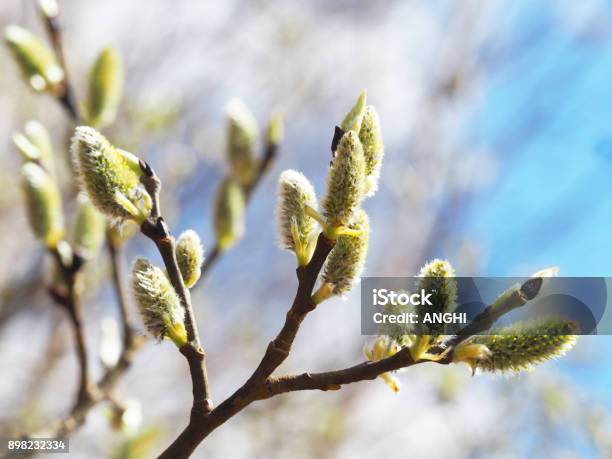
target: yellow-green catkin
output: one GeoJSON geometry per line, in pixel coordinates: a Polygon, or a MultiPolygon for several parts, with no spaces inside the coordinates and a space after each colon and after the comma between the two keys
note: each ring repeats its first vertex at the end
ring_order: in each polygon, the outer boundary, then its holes
{"type": "Polygon", "coordinates": [[[364,89],[360,94],[355,104],[349,113],[345,117],[340,126],[344,132],[353,131],[359,133],[362,122],[365,113],[366,105],[367,93],[364,89]]]}
{"type": "Polygon", "coordinates": [[[77,207],[73,232],[75,250],[81,257],[87,260],[91,259],[97,254],[105,239],[107,224],[106,218],[95,208],[87,196],[83,194],[79,194],[77,198],[77,207]]]}
{"type": "Polygon", "coordinates": [[[479,369],[489,372],[519,372],[530,368],[545,361],[559,357],[563,355],[574,346],[579,328],[578,324],[574,321],[554,317],[537,319],[526,323],[521,322],[496,330],[491,330],[492,335],[481,335],[470,338],[466,343],[484,345],[489,351],[486,357],[468,362],[474,370],[479,369]]]}
{"type": "Polygon", "coordinates": [[[346,226],[352,218],[354,212],[358,209],[363,197],[365,173],[365,162],[362,145],[355,131],[348,131],[343,135],[338,144],[327,179],[327,189],[322,205],[327,224],[333,227],[346,226]]]}
{"type": "Polygon", "coordinates": [[[117,112],[122,96],[124,75],[123,64],[120,53],[114,48],[109,46],[103,49],[95,61],[90,72],[89,81],[89,96],[87,104],[87,118],[90,125],[98,128],[102,128],[111,124],[116,120],[117,112]]]}
{"type": "Polygon", "coordinates": [[[280,112],[275,112],[270,119],[267,128],[266,134],[267,144],[277,146],[281,143],[284,137],[284,127],[283,118],[280,112]]]}
{"type": "Polygon", "coordinates": [[[186,344],[187,338],[184,322],[185,311],[177,294],[163,271],[143,258],[138,258],[133,265],[132,274],[132,286],[136,301],[146,329],[152,336],[159,340],[166,338],[171,339],[179,348],[186,344]]]}
{"type": "Polygon", "coordinates": [[[58,186],[50,175],[36,163],[28,162],[21,167],[22,184],[29,223],[36,238],[41,240],[49,249],[55,249],[64,236],[64,222],[61,195],[58,186]]]}
{"type": "Polygon", "coordinates": [[[19,66],[23,75],[30,87],[36,91],[42,91],[49,90],[53,92],[63,81],[64,77],[64,73],[58,62],[54,53],[46,44],[29,31],[16,25],[9,25],[5,31],[5,40],[8,46],[19,66]]]}
{"type": "Polygon", "coordinates": [[[255,176],[257,168],[257,161],[255,153],[256,145],[259,134],[259,129],[255,118],[251,112],[242,101],[235,99],[228,103],[226,110],[228,126],[227,129],[227,153],[232,177],[243,186],[247,186],[251,183],[255,176]]]}
{"type": "Polygon", "coordinates": [[[142,173],[139,164],[138,158],[132,154],[116,148],[101,134],[91,127],[82,126],[77,127],[72,142],[72,153],[82,186],[97,209],[109,218],[122,220],[131,219],[141,224],[148,216],[151,208],[151,198],[146,191],[140,181],[142,173]]]}
{"type": "Polygon", "coordinates": [[[25,161],[31,161],[39,163],[42,167],[52,175],[54,175],[54,161],[53,152],[50,134],[44,126],[39,121],[31,120],[25,124],[23,133],[18,132],[13,135],[13,141],[19,152],[25,161]]]}
{"type": "Polygon", "coordinates": [[[349,228],[357,231],[357,235],[342,235],[337,238],[337,241],[328,258],[324,269],[323,278],[325,282],[333,286],[332,294],[341,295],[347,293],[362,274],[364,267],[367,254],[369,238],[369,220],[366,212],[361,209],[356,212],[353,220],[348,226],[349,228]]]}
{"type": "Polygon", "coordinates": [[[215,196],[214,215],[214,227],[217,240],[217,244],[220,250],[225,250],[231,247],[242,238],[245,230],[245,200],[243,188],[236,181],[231,178],[226,178],[221,184],[215,196]]]}
{"type": "Polygon", "coordinates": [[[359,138],[363,147],[365,162],[365,177],[364,191],[366,198],[375,194],[378,188],[381,167],[384,154],[384,147],[378,114],[373,106],[367,106],[363,118],[359,132],[359,138]]]}
{"type": "Polygon", "coordinates": [[[204,261],[204,251],[199,237],[195,231],[191,230],[186,230],[181,234],[177,240],[175,252],[179,268],[185,284],[188,288],[193,287],[199,279],[201,274],[201,267],[204,261]]]}
{"type": "MultiPolygon", "coordinates": [[[[400,349],[400,347],[395,340],[382,334],[366,344],[363,349],[363,354],[369,361],[374,362],[390,357],[397,353],[400,349]]],[[[378,376],[391,388],[392,392],[398,392],[400,388],[399,382],[389,371],[378,376]]]]}
{"type": "MultiPolygon", "coordinates": [[[[430,301],[433,305],[420,305],[415,308],[421,320],[428,313],[442,313],[454,310],[457,296],[457,283],[455,278],[455,272],[450,262],[446,260],[434,259],[423,266],[418,275],[419,279],[416,286],[417,291],[424,289],[426,293],[431,293],[430,301]]],[[[422,334],[439,335],[444,333],[444,324],[432,324],[423,324],[424,329],[420,330],[422,334]]]]}
{"type": "Polygon", "coordinates": [[[306,213],[306,206],[316,210],[318,205],[315,191],[308,179],[300,172],[293,170],[286,170],[279,176],[278,192],[277,217],[279,237],[281,246],[295,253],[300,266],[307,264],[311,258],[315,245],[319,229],[318,223],[306,213]]]}

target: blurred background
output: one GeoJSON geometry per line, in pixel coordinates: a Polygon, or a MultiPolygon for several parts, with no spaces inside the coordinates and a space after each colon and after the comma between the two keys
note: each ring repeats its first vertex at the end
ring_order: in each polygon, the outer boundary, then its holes
{"type": "MultiPolygon", "coordinates": [[[[612,73],[612,5],[604,0],[562,1],[427,0],[308,1],[228,0],[224,2],[87,0],[64,2],[66,59],[79,96],[85,96],[87,70],[102,47],[112,43],[122,52],[126,67],[125,95],[118,120],[106,133],[114,143],[147,159],[163,180],[162,206],[175,234],[193,227],[209,249],[214,243],[211,221],[211,199],[225,172],[225,104],[237,96],[251,108],[263,128],[273,110],[283,111],[286,131],[280,155],[250,201],[244,240],[223,256],[194,292],[194,305],[207,354],[213,399],[219,403],[247,378],[280,326],[295,291],[294,257],[278,248],[274,219],[276,179],[285,168],[302,170],[323,194],[334,124],[339,124],[363,87],[380,114],[386,150],[379,193],[364,203],[371,220],[372,234],[365,276],[412,276],[428,258],[449,258],[460,275],[523,276],[555,264],[565,276],[612,276],[609,241],[612,218],[612,133],[610,77],[612,73]]],[[[418,366],[398,375],[403,388],[395,395],[379,380],[354,384],[338,392],[297,393],[254,404],[212,434],[193,457],[260,458],[344,458],[386,456],[444,458],[612,458],[611,338],[585,337],[566,358],[540,366],[537,371],[513,377],[471,375],[467,367],[418,366]]],[[[27,227],[19,185],[19,159],[10,137],[28,119],[38,119],[51,130],[59,163],[68,157],[67,144],[73,125],[53,98],[33,94],[21,80],[11,57],[2,47],[0,81],[0,296],[0,435],[38,428],[66,413],[76,392],[77,372],[69,325],[43,289],[49,261],[27,227]]],[[[110,407],[100,404],[71,440],[71,458],[152,458],[186,425],[192,398],[186,363],[171,344],[148,341],[116,393],[137,408],[123,433],[110,428],[110,407]]],[[[359,363],[364,339],[359,333],[359,292],[356,288],[346,300],[327,301],[306,320],[282,372],[323,371],[359,363]]],[[[95,351],[100,348],[100,323],[117,315],[105,251],[87,268],[86,327],[94,374],[102,373],[95,351]]],[[[0,3],[0,25],[16,23],[44,35],[33,1],[5,0],[0,3]]],[[[141,254],[161,263],[150,241],[137,234],[127,244],[126,264],[141,254]]],[[[69,169],[65,160],[61,175],[68,190],[69,169]]]]}

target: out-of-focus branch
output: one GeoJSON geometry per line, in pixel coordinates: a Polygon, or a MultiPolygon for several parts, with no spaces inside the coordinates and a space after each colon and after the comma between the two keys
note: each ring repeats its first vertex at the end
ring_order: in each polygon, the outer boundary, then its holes
{"type": "MultiPolygon", "coordinates": [[[[264,153],[261,159],[260,159],[257,171],[252,181],[248,186],[244,187],[245,203],[248,205],[256,189],[257,188],[275,160],[278,153],[279,145],[273,142],[267,142],[264,153]]],[[[203,278],[206,274],[218,260],[223,251],[222,251],[216,243],[206,257],[201,269],[203,278]]]]}
{"type": "Polygon", "coordinates": [[[63,280],[63,285],[50,287],[50,293],[57,304],[63,307],[71,323],[73,331],[75,343],[75,349],[78,359],[80,375],[80,383],[75,405],[79,404],[81,400],[88,398],[91,390],[88,369],[88,359],[83,327],[82,310],[81,304],[75,289],[77,276],[83,264],[84,260],[75,254],[70,257],[70,260],[66,260],[59,249],[57,248],[51,251],[56,263],[57,268],[61,273],[63,280]]]}
{"type": "Polygon", "coordinates": [[[59,10],[53,11],[41,11],[41,16],[45,26],[46,31],[52,46],[56,54],[58,61],[62,68],[64,73],[64,78],[56,95],[63,108],[76,123],[79,119],[79,113],[78,106],[69,75],[65,57],[63,41],[63,24],[61,15],[59,10]]]}

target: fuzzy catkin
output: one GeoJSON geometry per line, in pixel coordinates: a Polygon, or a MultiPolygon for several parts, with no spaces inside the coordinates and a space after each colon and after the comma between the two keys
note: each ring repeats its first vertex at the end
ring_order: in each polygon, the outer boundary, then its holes
{"type": "MultiPolygon", "coordinates": [[[[455,307],[457,295],[457,282],[454,278],[455,272],[449,261],[446,260],[434,259],[423,266],[418,275],[419,279],[416,286],[417,291],[424,289],[427,293],[431,293],[431,300],[432,305],[420,305],[416,307],[416,311],[422,319],[426,313],[442,313],[452,311],[455,307]]],[[[422,325],[422,334],[439,335],[444,333],[444,324],[433,324],[422,325]]]]}
{"type": "Polygon", "coordinates": [[[384,154],[384,147],[378,114],[373,106],[367,106],[363,118],[359,132],[359,138],[363,147],[365,163],[365,177],[364,192],[366,197],[370,197],[376,193],[378,186],[382,161],[384,154]]]}
{"type": "Polygon", "coordinates": [[[241,100],[234,99],[228,103],[226,111],[228,124],[227,133],[227,153],[232,177],[243,186],[249,185],[254,178],[257,166],[255,154],[255,148],[259,133],[259,129],[255,118],[251,112],[241,100]]]}
{"type": "Polygon", "coordinates": [[[167,337],[174,341],[177,346],[185,344],[187,339],[184,323],[185,311],[177,294],[163,271],[143,258],[138,258],[134,263],[132,271],[132,286],[136,301],[146,329],[152,336],[159,340],[167,337]]]}
{"type": "Polygon", "coordinates": [[[88,120],[91,125],[100,128],[112,124],[116,117],[118,108],[122,95],[124,74],[123,65],[119,52],[112,47],[107,47],[100,54],[94,63],[90,73],[89,82],[89,97],[87,106],[88,120]]]}
{"type": "Polygon", "coordinates": [[[340,126],[343,131],[346,132],[350,131],[359,132],[365,112],[366,104],[367,93],[364,89],[360,94],[355,104],[349,112],[345,117],[340,126]]]}
{"type": "Polygon", "coordinates": [[[362,274],[367,254],[369,238],[369,220],[366,212],[361,209],[356,212],[353,222],[349,226],[349,228],[360,231],[360,235],[342,235],[338,237],[335,245],[327,259],[323,275],[324,281],[333,285],[333,294],[341,295],[349,291],[357,280],[362,274]]]}
{"type": "Polygon", "coordinates": [[[356,132],[348,131],[343,135],[338,144],[327,179],[327,191],[322,203],[323,212],[328,224],[334,227],[343,226],[348,224],[363,198],[365,171],[365,160],[361,143],[356,132]]]}
{"type": "Polygon", "coordinates": [[[573,347],[576,341],[576,334],[580,332],[577,322],[558,318],[543,318],[526,323],[518,323],[496,330],[491,330],[492,335],[485,335],[475,336],[469,339],[468,344],[479,344],[484,345],[489,349],[489,354],[486,358],[474,360],[471,364],[473,368],[491,372],[518,372],[529,369],[542,362],[562,356],[573,347]]]}
{"type": "Polygon", "coordinates": [[[316,235],[318,225],[316,221],[305,212],[306,205],[315,210],[318,208],[316,194],[309,180],[300,172],[293,170],[286,170],[279,176],[278,191],[277,219],[280,242],[282,248],[294,251],[298,256],[302,255],[306,256],[309,254],[298,254],[299,250],[308,251],[308,247],[316,235]],[[294,231],[297,237],[297,247],[294,238],[294,231]]]}
{"type": "Polygon", "coordinates": [[[214,215],[214,227],[217,239],[217,243],[220,250],[225,250],[231,247],[242,238],[245,230],[245,199],[242,187],[231,178],[226,178],[221,184],[215,196],[214,215]]]}
{"type": "Polygon", "coordinates": [[[83,126],[76,128],[72,141],[72,153],[81,182],[90,199],[100,212],[111,218],[120,219],[133,219],[140,221],[147,217],[150,211],[151,199],[140,182],[141,173],[138,160],[134,155],[114,147],[104,136],[91,127],[83,126]]]}
{"type": "Polygon", "coordinates": [[[199,279],[201,274],[201,267],[204,261],[204,251],[199,237],[195,231],[191,230],[186,230],[181,234],[177,240],[175,252],[179,269],[186,287],[190,288],[194,286],[199,279]]]}
{"type": "Polygon", "coordinates": [[[46,244],[47,248],[54,249],[64,236],[64,223],[61,196],[58,186],[48,173],[40,166],[31,162],[23,165],[21,169],[22,185],[25,197],[26,207],[29,223],[35,236],[46,244]]]}
{"type": "Polygon", "coordinates": [[[54,53],[44,42],[27,30],[15,25],[9,25],[5,31],[5,40],[29,85],[36,91],[42,91],[55,88],[64,78],[64,73],[62,69],[59,65],[54,53]]]}
{"type": "Polygon", "coordinates": [[[93,258],[100,248],[104,241],[107,226],[107,222],[105,218],[92,204],[85,194],[79,194],[77,201],[77,208],[73,231],[75,248],[79,255],[85,259],[89,259],[93,258]]]}

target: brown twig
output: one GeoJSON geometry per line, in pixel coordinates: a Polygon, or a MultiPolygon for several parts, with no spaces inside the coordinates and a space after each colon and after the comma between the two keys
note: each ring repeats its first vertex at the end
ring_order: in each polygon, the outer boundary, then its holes
{"type": "Polygon", "coordinates": [[[207,414],[212,410],[213,405],[210,397],[204,351],[201,345],[197,325],[194,314],[189,291],[185,285],[177,263],[175,251],[175,239],[171,234],[161,214],[159,199],[161,188],[161,182],[151,167],[145,162],[141,160],[141,168],[143,172],[141,180],[145,188],[150,195],[153,201],[152,209],[149,217],[141,226],[141,232],[154,242],[163,260],[170,281],[180,299],[185,311],[185,325],[188,341],[180,350],[181,354],[185,357],[189,365],[192,381],[193,401],[191,418],[195,419],[207,414]]]}
{"type": "Polygon", "coordinates": [[[253,401],[268,398],[267,379],[289,355],[294,340],[301,324],[308,313],[317,307],[311,298],[318,276],[327,257],[334,246],[334,241],[329,240],[321,233],[311,260],[307,265],[297,268],[296,272],[298,280],[297,292],[291,307],[287,313],[284,325],[276,337],[270,342],[260,363],[248,380],[231,396],[208,414],[203,416],[191,416],[189,424],[173,443],[163,452],[160,458],[187,458],[204,438],[213,430],[253,401]]]}
{"type": "Polygon", "coordinates": [[[71,323],[75,342],[75,350],[78,359],[80,375],[80,383],[75,405],[79,404],[81,400],[88,398],[91,389],[88,368],[88,357],[83,328],[82,309],[76,290],[76,284],[77,276],[83,264],[83,259],[76,254],[71,255],[70,260],[65,260],[58,248],[51,250],[51,253],[55,260],[57,268],[61,273],[63,280],[63,284],[59,287],[50,287],[50,293],[57,304],[64,308],[71,323]]]}

